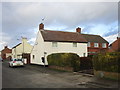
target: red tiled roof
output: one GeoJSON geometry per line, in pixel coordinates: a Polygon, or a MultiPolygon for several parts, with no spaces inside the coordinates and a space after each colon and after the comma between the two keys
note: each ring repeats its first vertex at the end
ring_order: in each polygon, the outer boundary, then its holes
{"type": "Polygon", "coordinates": [[[99,35],[86,34],[82,34],[85,39],[89,42],[98,43],[108,43],[108,41],[107,41],[102,37],[99,35]]]}
{"type": "Polygon", "coordinates": [[[72,42],[83,43],[87,43],[86,39],[79,33],[75,32],[71,32],[57,31],[44,30],[40,30],[43,37],[44,41],[59,42],[72,42]]]}

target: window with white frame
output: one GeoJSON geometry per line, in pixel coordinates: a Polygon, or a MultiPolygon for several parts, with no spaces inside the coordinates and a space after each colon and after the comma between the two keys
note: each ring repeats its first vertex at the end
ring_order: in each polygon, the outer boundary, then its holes
{"type": "Polygon", "coordinates": [[[102,47],[105,48],[107,47],[106,43],[102,43],[102,47]]]}
{"type": "Polygon", "coordinates": [[[52,42],[52,47],[57,47],[57,42],[52,42]]]}
{"type": "Polygon", "coordinates": [[[77,47],[77,43],[73,43],[73,47],[77,47]]]}
{"type": "Polygon", "coordinates": [[[94,43],[94,47],[99,47],[98,43],[94,43]]]}
{"type": "Polygon", "coordinates": [[[87,44],[87,47],[90,47],[91,46],[89,41],[87,44]]]}

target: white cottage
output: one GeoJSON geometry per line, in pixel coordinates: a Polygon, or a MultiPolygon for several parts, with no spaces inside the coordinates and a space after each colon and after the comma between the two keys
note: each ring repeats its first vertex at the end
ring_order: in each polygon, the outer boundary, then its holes
{"type": "Polygon", "coordinates": [[[22,42],[18,44],[12,48],[12,58],[22,58],[27,59],[26,63],[30,63],[30,54],[33,47],[34,46],[30,45],[27,41],[27,38],[22,38],[22,42]]]}
{"type": "Polygon", "coordinates": [[[31,63],[34,64],[45,65],[43,64],[48,65],[47,58],[47,56],[53,53],[75,53],[81,57],[83,56],[87,56],[87,42],[82,36],[80,33],[81,32],[81,28],[77,28],[76,31],[77,32],[72,32],[56,31],[46,30],[44,29],[44,25],[42,22],[39,26],[39,31],[38,31],[36,40],[31,53],[31,63]],[[42,62],[42,57],[46,58],[45,59],[45,63],[42,62]]]}

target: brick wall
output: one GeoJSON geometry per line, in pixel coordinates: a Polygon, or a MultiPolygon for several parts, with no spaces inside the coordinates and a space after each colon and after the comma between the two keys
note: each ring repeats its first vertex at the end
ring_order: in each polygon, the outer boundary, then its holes
{"type": "Polygon", "coordinates": [[[113,42],[108,50],[108,52],[111,52],[120,51],[120,38],[117,39],[117,40],[113,42]]]}
{"type": "Polygon", "coordinates": [[[113,43],[111,48],[115,51],[119,51],[117,50],[120,49],[119,47],[120,43],[120,38],[118,39],[114,42],[113,43]]]}
{"type": "Polygon", "coordinates": [[[94,43],[90,43],[90,47],[88,47],[88,52],[99,52],[106,51],[108,49],[108,42],[107,45],[106,43],[107,47],[105,48],[102,47],[102,43],[98,43],[99,47],[94,47],[94,43]]]}
{"type": "Polygon", "coordinates": [[[12,50],[6,47],[1,51],[1,55],[2,59],[8,59],[6,58],[10,59],[11,57],[10,56],[6,57],[6,54],[9,53],[9,54],[12,53],[12,50]]]}
{"type": "Polygon", "coordinates": [[[99,71],[94,70],[94,75],[99,78],[106,78],[114,80],[118,80],[120,77],[120,73],[111,72],[99,71]]]}

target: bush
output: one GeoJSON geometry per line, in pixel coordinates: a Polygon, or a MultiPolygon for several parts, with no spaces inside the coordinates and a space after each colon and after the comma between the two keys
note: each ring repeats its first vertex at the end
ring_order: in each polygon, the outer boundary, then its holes
{"type": "Polygon", "coordinates": [[[118,68],[120,65],[120,52],[114,52],[110,53],[106,53],[102,54],[104,53],[98,54],[93,56],[93,65],[95,70],[100,71],[114,72],[116,72],[120,73],[120,69],[118,68]]]}
{"type": "Polygon", "coordinates": [[[47,59],[48,61],[48,65],[53,65],[63,67],[72,67],[74,71],[78,71],[80,68],[80,59],[78,55],[73,53],[58,53],[54,54],[48,55],[47,59]]]}

